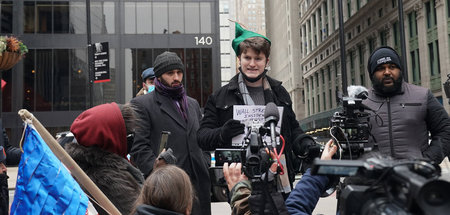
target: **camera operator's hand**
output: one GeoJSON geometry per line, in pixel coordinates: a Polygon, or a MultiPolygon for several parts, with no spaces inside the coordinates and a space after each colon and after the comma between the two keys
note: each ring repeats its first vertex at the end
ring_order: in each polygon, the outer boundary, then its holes
{"type": "Polygon", "coordinates": [[[241,172],[242,164],[240,163],[231,163],[229,167],[228,163],[224,163],[223,168],[224,177],[227,183],[229,191],[231,191],[234,186],[239,182],[243,180],[248,180],[248,178],[242,173],[241,172]]]}
{"type": "Polygon", "coordinates": [[[222,143],[230,143],[233,137],[234,137],[240,134],[243,134],[244,132],[245,125],[240,122],[240,121],[232,119],[230,119],[221,127],[220,132],[220,138],[222,141],[222,143]]]}
{"type": "Polygon", "coordinates": [[[332,139],[330,139],[326,144],[321,156],[321,160],[331,160],[333,155],[337,152],[337,146],[334,144],[332,139]]]}

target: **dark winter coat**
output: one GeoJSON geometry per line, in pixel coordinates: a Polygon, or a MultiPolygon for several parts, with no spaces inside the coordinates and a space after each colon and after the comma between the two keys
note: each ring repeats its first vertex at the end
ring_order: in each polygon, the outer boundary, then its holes
{"type": "Polygon", "coordinates": [[[7,182],[8,177],[6,173],[2,173],[4,174],[0,174],[0,215],[8,215],[9,213],[9,199],[8,180],[7,182]]]}
{"type": "Polygon", "coordinates": [[[5,150],[6,154],[6,163],[5,161],[6,166],[18,165],[20,161],[22,152],[21,152],[19,148],[12,146],[9,141],[8,137],[6,133],[6,131],[3,127],[3,146],[5,150]]]}
{"type": "Polygon", "coordinates": [[[183,215],[181,214],[176,212],[170,211],[163,209],[157,208],[153,206],[144,204],[139,206],[136,208],[136,212],[135,215],[183,215]]]}
{"type": "Polygon", "coordinates": [[[164,96],[156,91],[151,92],[151,93],[134,98],[131,102],[135,107],[138,114],[139,124],[135,134],[134,141],[131,151],[132,160],[135,165],[147,176],[151,173],[155,159],[158,155],[160,144],[162,131],[169,131],[170,133],[166,147],[172,149],[177,161],[176,165],[184,170],[189,176],[196,193],[197,199],[194,203],[192,214],[211,214],[210,185],[210,181],[207,164],[203,158],[203,154],[197,142],[197,131],[199,127],[199,121],[201,117],[200,108],[198,102],[194,99],[187,97],[188,109],[187,118],[187,123],[176,108],[175,103],[168,97],[164,96]]]}
{"type": "Polygon", "coordinates": [[[428,89],[404,82],[403,81],[401,90],[393,96],[385,96],[372,88],[369,93],[369,98],[364,100],[364,104],[374,110],[377,113],[372,115],[370,119],[372,137],[369,139],[369,143],[374,144],[375,140],[381,153],[397,159],[411,159],[424,157],[439,163],[443,160],[444,154],[448,155],[450,140],[450,120],[447,113],[443,107],[428,89]],[[430,144],[428,142],[430,131],[432,140],[430,144]]]}
{"type": "MultiPolygon", "coordinates": [[[[134,204],[140,193],[144,179],[141,172],[130,164],[127,160],[113,153],[101,149],[95,146],[87,147],[74,143],[67,143],[65,148],[68,153],[76,162],[80,167],[109,199],[117,208],[122,214],[129,214],[133,208],[134,204]]],[[[97,207],[96,208],[99,214],[108,214],[98,207],[97,207]]]]}
{"type": "MultiPolygon", "coordinates": [[[[231,79],[229,83],[213,93],[209,98],[204,109],[204,116],[201,122],[200,128],[198,132],[200,146],[204,150],[214,150],[217,148],[232,148],[231,143],[221,143],[220,136],[220,129],[228,120],[233,118],[233,105],[244,105],[243,98],[239,90],[238,81],[238,74],[231,79]]],[[[294,166],[294,155],[292,151],[292,144],[296,137],[303,133],[296,118],[295,114],[292,109],[292,101],[287,91],[281,84],[281,82],[266,76],[272,90],[273,95],[272,99],[276,105],[284,107],[282,118],[281,132],[286,142],[285,151],[290,180],[291,184],[294,180],[295,175],[294,166]]],[[[264,100],[268,103],[269,98],[264,100]]],[[[268,93],[264,93],[266,98],[268,93]]]]}
{"type": "Polygon", "coordinates": [[[316,175],[312,175],[309,168],[302,176],[301,180],[297,184],[294,190],[290,194],[285,203],[288,210],[291,215],[301,215],[312,214],[320,197],[329,181],[328,177],[324,176],[316,175]]]}

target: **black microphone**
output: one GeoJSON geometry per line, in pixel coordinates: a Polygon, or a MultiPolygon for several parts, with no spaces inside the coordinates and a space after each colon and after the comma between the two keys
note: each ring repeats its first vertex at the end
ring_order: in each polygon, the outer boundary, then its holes
{"type": "Polygon", "coordinates": [[[268,127],[270,126],[271,138],[273,148],[274,147],[276,147],[276,144],[275,127],[279,120],[279,113],[278,108],[275,103],[271,102],[266,105],[266,107],[264,113],[265,122],[265,126],[268,127]]]}

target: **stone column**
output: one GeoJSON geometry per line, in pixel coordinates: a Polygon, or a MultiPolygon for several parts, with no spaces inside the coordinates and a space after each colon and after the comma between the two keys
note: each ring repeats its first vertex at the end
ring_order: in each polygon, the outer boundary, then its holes
{"type": "Polygon", "coordinates": [[[430,64],[428,54],[429,53],[427,41],[427,37],[426,16],[425,18],[426,13],[425,8],[422,1],[420,1],[413,7],[415,8],[417,17],[416,16],[418,35],[418,39],[420,59],[421,86],[428,88],[430,87],[430,64]]]}
{"type": "MultiPolygon", "coordinates": [[[[441,82],[442,84],[447,81],[449,72],[450,65],[449,46],[449,39],[448,37],[449,33],[446,8],[443,0],[436,0],[436,4],[435,9],[436,7],[437,26],[438,32],[439,54],[441,74],[441,82]]],[[[443,104],[445,108],[448,113],[450,112],[449,100],[445,94],[443,86],[441,92],[443,100],[443,104]]]]}

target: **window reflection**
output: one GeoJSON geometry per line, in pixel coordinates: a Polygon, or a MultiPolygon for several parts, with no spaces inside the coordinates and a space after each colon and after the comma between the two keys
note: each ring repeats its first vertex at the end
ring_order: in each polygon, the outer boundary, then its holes
{"type": "Polygon", "coordinates": [[[2,1],[0,2],[1,12],[1,24],[0,22],[1,28],[1,33],[12,33],[13,13],[12,1],[2,1]]]}
{"type": "Polygon", "coordinates": [[[53,67],[54,65],[53,72],[53,110],[56,111],[69,110],[69,91],[70,87],[69,78],[69,51],[66,49],[62,49],[58,50],[54,50],[53,61],[53,67]]]}
{"type": "Polygon", "coordinates": [[[201,18],[200,16],[201,24],[201,33],[205,33],[208,34],[212,33],[212,26],[211,19],[212,21],[211,8],[211,3],[207,2],[201,2],[200,5],[200,12],[201,18]]]}
{"type": "Polygon", "coordinates": [[[69,33],[81,34],[85,34],[87,30],[86,23],[86,10],[85,3],[77,2],[72,3],[71,1],[69,9],[69,16],[70,20],[69,27],[69,33]]]}
{"type": "Polygon", "coordinates": [[[114,2],[91,2],[91,30],[93,34],[111,34],[115,33],[114,14],[114,2]]]}
{"type": "Polygon", "coordinates": [[[38,2],[36,3],[37,15],[37,32],[40,33],[52,33],[52,6],[51,2],[38,2]]]}
{"type": "Polygon", "coordinates": [[[125,7],[124,11],[125,15],[125,24],[124,29],[125,27],[125,33],[130,34],[135,34],[136,32],[136,3],[132,2],[125,2],[124,7],[125,7]]]}
{"type": "Polygon", "coordinates": [[[35,3],[33,2],[24,2],[24,33],[34,33],[35,31],[35,24],[36,26],[35,20],[36,22],[35,15],[35,3]]]}
{"type": "Polygon", "coordinates": [[[54,29],[54,33],[69,33],[69,2],[54,2],[53,5],[53,17],[54,29]]]}
{"type": "Polygon", "coordinates": [[[70,58],[70,107],[71,110],[85,110],[88,103],[87,96],[89,92],[88,87],[88,68],[86,60],[87,58],[87,49],[76,49],[74,50],[70,50],[69,56],[70,58]]]}
{"type": "Polygon", "coordinates": [[[35,103],[34,105],[35,97],[35,81],[34,83],[35,77],[35,64],[34,66],[35,58],[35,50],[29,50],[29,51],[26,56],[27,57],[23,59],[24,68],[23,73],[24,78],[23,83],[24,96],[23,97],[23,103],[22,107],[30,111],[34,111],[35,109],[35,103]]]}
{"type": "Polygon", "coordinates": [[[140,34],[148,34],[152,33],[152,10],[151,3],[143,2],[138,2],[140,3],[135,3],[137,4],[136,13],[137,33],[140,34]]]}
{"type": "Polygon", "coordinates": [[[188,34],[200,33],[200,14],[199,3],[185,3],[185,8],[184,12],[185,20],[185,32],[188,34]]]}
{"type": "Polygon", "coordinates": [[[169,27],[169,32],[172,34],[177,34],[184,33],[184,28],[183,9],[183,3],[169,3],[169,22],[170,20],[169,27]]]}
{"type": "Polygon", "coordinates": [[[168,30],[168,15],[167,2],[156,2],[158,3],[153,3],[153,33],[156,34],[165,34],[169,33],[168,30]]]}
{"type": "Polygon", "coordinates": [[[201,82],[201,86],[200,84],[202,91],[201,100],[200,102],[200,98],[197,98],[202,107],[205,105],[209,95],[211,95],[213,91],[212,72],[212,49],[210,48],[203,48],[201,49],[202,61],[201,59],[202,65],[202,73],[201,78],[202,76],[201,82]]]}
{"type": "Polygon", "coordinates": [[[52,103],[51,105],[52,97],[52,50],[48,49],[43,49],[41,50],[36,50],[35,73],[35,92],[36,90],[35,97],[35,111],[52,111],[52,103]]]}

